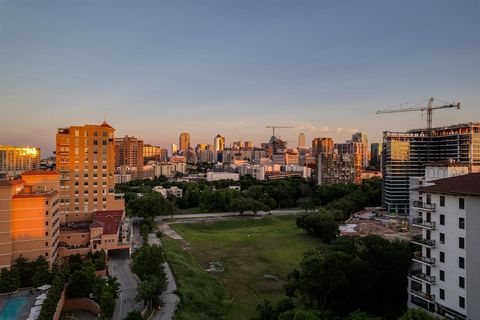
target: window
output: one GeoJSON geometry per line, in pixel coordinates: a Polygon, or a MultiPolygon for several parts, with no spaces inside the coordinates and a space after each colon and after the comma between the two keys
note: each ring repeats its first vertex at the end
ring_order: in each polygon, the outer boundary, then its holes
{"type": "Polygon", "coordinates": [[[459,219],[459,228],[461,229],[465,229],[465,219],[461,217],[459,219]]]}
{"type": "Polygon", "coordinates": [[[459,299],[459,307],[461,308],[465,308],[465,298],[460,296],[459,299]]]}
{"type": "Polygon", "coordinates": [[[439,293],[440,291],[440,299],[443,300],[445,299],[445,294],[444,289],[440,289],[439,293]]]}
{"type": "Polygon", "coordinates": [[[459,248],[464,249],[465,247],[465,241],[463,237],[459,237],[459,248]]]}
{"type": "Polygon", "coordinates": [[[440,252],[440,256],[439,259],[440,257],[440,262],[445,262],[445,253],[444,252],[440,252]]]}
{"type": "Polygon", "coordinates": [[[444,207],[445,205],[445,196],[440,196],[440,206],[444,207]]]}
{"type": "Polygon", "coordinates": [[[440,225],[445,225],[445,215],[441,214],[440,215],[440,225]]]}
{"type": "Polygon", "coordinates": [[[461,288],[465,288],[465,278],[460,276],[459,279],[459,287],[461,288]]]}
{"type": "Polygon", "coordinates": [[[48,217],[48,211],[45,212],[48,217]]]}
{"type": "Polygon", "coordinates": [[[465,207],[465,199],[463,198],[459,198],[459,209],[464,209],[465,207]]]}
{"type": "Polygon", "coordinates": [[[440,241],[439,239],[440,243],[444,244],[445,242],[445,234],[444,233],[440,233],[440,241]]]}
{"type": "Polygon", "coordinates": [[[442,270],[440,270],[439,277],[441,281],[445,281],[445,272],[442,270]]]}
{"type": "Polygon", "coordinates": [[[459,257],[458,263],[459,267],[459,268],[464,269],[465,267],[465,258],[463,257],[459,257]]]}
{"type": "Polygon", "coordinates": [[[48,246],[48,242],[45,242],[45,246],[49,247],[48,246]]]}

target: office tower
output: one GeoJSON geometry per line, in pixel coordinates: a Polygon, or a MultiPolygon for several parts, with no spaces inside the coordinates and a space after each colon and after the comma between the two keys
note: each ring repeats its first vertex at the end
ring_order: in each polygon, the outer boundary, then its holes
{"type": "Polygon", "coordinates": [[[370,150],[371,156],[370,163],[370,167],[378,169],[382,168],[381,167],[382,159],[382,155],[383,145],[380,143],[372,143],[371,146],[370,150]]]}
{"type": "Polygon", "coordinates": [[[179,139],[179,150],[184,152],[190,148],[190,134],[186,132],[184,132],[180,134],[179,139]]]}
{"type": "Polygon", "coordinates": [[[171,144],[171,147],[172,155],[176,154],[178,151],[178,146],[175,144],[171,144]]]}
{"type": "Polygon", "coordinates": [[[122,138],[114,138],[115,162],[115,168],[126,166],[132,168],[136,168],[140,175],[143,168],[144,162],[144,145],[143,140],[138,139],[133,137],[126,136],[122,138]]]}
{"type": "Polygon", "coordinates": [[[368,149],[366,144],[362,142],[348,141],[345,143],[334,144],[334,149],[339,151],[337,153],[344,154],[349,154],[353,155],[355,163],[355,169],[357,173],[361,173],[368,165],[368,149]]]}
{"type": "Polygon", "coordinates": [[[408,307],[413,308],[420,308],[449,319],[480,319],[480,259],[480,246],[478,245],[480,237],[480,222],[478,209],[480,205],[480,172],[431,181],[430,185],[425,186],[415,189],[420,196],[411,203],[412,208],[419,211],[420,217],[413,220],[412,226],[420,228],[421,232],[418,236],[414,236],[412,242],[422,248],[414,254],[408,281],[408,307]]]}
{"type": "Polygon", "coordinates": [[[22,174],[20,179],[0,181],[0,231],[0,250],[0,268],[9,268],[18,257],[22,256],[32,261],[43,255],[51,267],[57,258],[57,249],[59,234],[59,174],[54,171],[27,171],[22,174]]]}
{"type": "Polygon", "coordinates": [[[143,154],[144,164],[147,164],[149,160],[150,161],[166,162],[168,159],[168,153],[167,149],[165,149],[159,146],[155,146],[148,144],[144,144],[143,149],[143,154]]]}
{"type": "Polygon", "coordinates": [[[253,142],[251,141],[245,141],[244,144],[244,148],[253,148],[253,142]]]}
{"type": "Polygon", "coordinates": [[[40,148],[30,147],[10,146],[0,145],[0,175],[4,175],[13,176],[18,175],[26,171],[33,170],[38,170],[40,166],[40,148]]]}
{"type": "Polygon", "coordinates": [[[306,143],[306,138],[304,133],[300,133],[298,136],[298,147],[299,149],[303,149],[307,148],[306,143]]]}
{"type": "Polygon", "coordinates": [[[382,198],[382,204],[390,213],[407,215],[409,210],[409,177],[424,177],[425,165],[429,162],[447,160],[451,159],[457,162],[467,163],[470,171],[480,164],[480,123],[467,123],[438,128],[434,128],[430,138],[426,129],[417,129],[406,132],[384,132],[383,139],[382,170],[383,175],[382,198]]]}
{"type": "Polygon", "coordinates": [[[243,142],[241,141],[234,141],[232,144],[232,148],[235,149],[243,148],[244,146],[243,142]]]}
{"type": "Polygon", "coordinates": [[[56,163],[60,176],[60,224],[82,221],[93,221],[94,211],[115,210],[124,210],[124,204],[123,199],[115,195],[114,180],[115,161],[114,152],[114,129],[105,122],[100,125],[71,126],[66,128],[59,128],[56,137],[56,163]]]}
{"type": "Polygon", "coordinates": [[[214,139],[214,148],[216,152],[223,151],[225,147],[225,137],[224,137],[219,134],[217,134],[217,135],[214,139]]]}
{"type": "Polygon", "coordinates": [[[326,138],[314,138],[312,141],[312,155],[316,157],[321,154],[332,154],[334,150],[334,143],[332,138],[324,137],[326,138]]]}

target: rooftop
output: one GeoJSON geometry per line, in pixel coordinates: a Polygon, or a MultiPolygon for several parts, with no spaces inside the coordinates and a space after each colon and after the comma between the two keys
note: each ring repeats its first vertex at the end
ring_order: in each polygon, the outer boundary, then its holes
{"type": "Polygon", "coordinates": [[[117,210],[115,211],[98,211],[95,213],[94,220],[93,224],[96,225],[98,224],[104,227],[104,234],[116,234],[119,228],[120,223],[123,217],[123,210],[117,210]]]}
{"type": "Polygon", "coordinates": [[[58,175],[60,174],[56,171],[43,171],[37,170],[39,171],[28,171],[24,172],[21,174],[22,176],[27,175],[58,175]]]}
{"type": "Polygon", "coordinates": [[[437,180],[433,181],[434,185],[422,187],[413,190],[428,193],[436,193],[456,195],[465,195],[480,196],[480,173],[473,173],[464,175],[442,179],[437,180]]]}

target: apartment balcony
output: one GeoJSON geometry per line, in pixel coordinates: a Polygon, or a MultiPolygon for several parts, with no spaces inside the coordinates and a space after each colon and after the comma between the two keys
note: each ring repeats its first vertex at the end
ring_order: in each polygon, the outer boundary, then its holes
{"type": "Polygon", "coordinates": [[[430,248],[434,248],[436,244],[434,240],[429,239],[425,239],[421,236],[416,236],[412,237],[412,243],[430,248]]]}
{"type": "Polygon", "coordinates": [[[435,222],[424,221],[422,218],[414,218],[412,222],[412,226],[418,227],[431,230],[435,230],[435,226],[436,226],[435,222]]]}
{"type": "Polygon", "coordinates": [[[419,290],[411,289],[410,293],[418,297],[428,301],[430,302],[434,302],[435,300],[435,295],[427,293],[424,292],[419,290]]]}
{"type": "Polygon", "coordinates": [[[431,266],[434,266],[435,264],[435,258],[431,258],[423,256],[421,251],[416,251],[413,256],[413,260],[417,262],[431,266]]]}
{"type": "Polygon", "coordinates": [[[434,212],[436,209],[436,208],[435,204],[423,203],[425,202],[419,201],[413,201],[413,208],[419,209],[422,210],[430,211],[434,212]]]}
{"type": "Polygon", "coordinates": [[[423,282],[430,284],[435,284],[435,276],[428,275],[419,271],[412,271],[410,275],[410,277],[414,279],[415,280],[423,282]]]}

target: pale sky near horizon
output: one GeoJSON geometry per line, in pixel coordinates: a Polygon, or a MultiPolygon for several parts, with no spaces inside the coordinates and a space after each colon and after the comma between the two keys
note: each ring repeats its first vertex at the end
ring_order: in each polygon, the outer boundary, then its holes
{"type": "Polygon", "coordinates": [[[356,130],[367,132],[372,142],[379,142],[383,130],[400,131],[425,126],[425,116],[418,112],[376,115],[374,111],[406,102],[426,99],[431,96],[447,101],[462,102],[462,110],[449,109],[434,112],[434,124],[443,125],[480,120],[480,1],[409,0],[405,1],[319,1],[248,0],[236,1],[198,1],[28,0],[0,0],[0,144],[41,146],[45,157],[54,149],[56,128],[89,123],[101,123],[105,115],[118,136],[128,134],[165,147],[178,142],[179,132],[190,131],[193,143],[212,143],[217,132],[227,137],[227,145],[236,140],[252,140],[257,145],[269,139],[272,131],[264,126],[272,124],[295,126],[291,129],[278,130],[278,135],[295,145],[298,133],[305,132],[308,141],[317,136],[330,136],[342,143],[356,130]]]}

